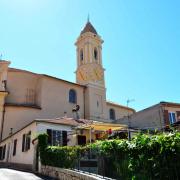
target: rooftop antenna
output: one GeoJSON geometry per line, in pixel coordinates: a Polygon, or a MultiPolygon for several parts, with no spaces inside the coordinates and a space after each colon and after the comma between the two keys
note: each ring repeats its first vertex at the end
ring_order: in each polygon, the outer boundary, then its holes
{"type": "MultiPolygon", "coordinates": [[[[129,111],[128,112],[128,116],[127,114],[128,122],[128,131],[127,129],[128,135],[128,140],[131,140],[131,129],[130,131],[131,125],[131,121],[129,111]]],[[[135,99],[129,99],[128,97],[127,102],[127,107],[129,107],[129,103],[135,101],[135,99]]]]}
{"type": "Polygon", "coordinates": [[[129,105],[129,103],[135,101],[135,99],[127,99],[127,108],[129,105]]]}

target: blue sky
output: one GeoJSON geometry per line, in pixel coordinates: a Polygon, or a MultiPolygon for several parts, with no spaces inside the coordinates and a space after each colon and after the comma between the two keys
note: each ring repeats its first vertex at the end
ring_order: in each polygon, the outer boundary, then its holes
{"type": "Polygon", "coordinates": [[[76,58],[75,41],[86,22],[88,13],[90,14],[90,21],[104,40],[103,49],[103,65],[106,70],[105,75],[107,94],[107,99],[116,102],[126,105],[127,98],[136,100],[129,105],[137,110],[145,108],[161,101],[180,102],[180,85],[179,81],[180,73],[180,0],[171,0],[113,0],[109,1],[103,0],[0,0],[0,51],[3,55],[3,59],[7,59],[11,61],[11,67],[24,69],[38,73],[48,74],[54,76],[70,81],[75,82],[76,58]]]}

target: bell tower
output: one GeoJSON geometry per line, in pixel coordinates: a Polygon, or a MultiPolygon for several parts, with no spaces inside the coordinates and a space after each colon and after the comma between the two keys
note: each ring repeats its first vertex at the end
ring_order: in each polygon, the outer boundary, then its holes
{"type": "Polygon", "coordinates": [[[88,20],[84,28],[81,32],[75,44],[77,48],[77,65],[76,78],[76,82],[79,84],[86,85],[90,83],[91,84],[98,85],[104,87],[105,87],[104,76],[104,70],[102,64],[102,45],[103,41],[93,26],[88,20]]]}
{"type": "Polygon", "coordinates": [[[106,93],[104,75],[104,69],[102,63],[102,47],[103,41],[89,20],[88,20],[84,28],[81,32],[75,44],[77,48],[76,47],[77,55],[77,60],[76,81],[77,83],[86,86],[85,95],[85,117],[88,119],[103,121],[107,118],[106,111],[106,93]]]}

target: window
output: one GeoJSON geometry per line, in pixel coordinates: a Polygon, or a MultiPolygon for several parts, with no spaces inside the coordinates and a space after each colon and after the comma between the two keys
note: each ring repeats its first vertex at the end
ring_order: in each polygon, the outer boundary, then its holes
{"type": "Polygon", "coordinates": [[[36,93],[34,89],[28,88],[27,87],[26,94],[26,104],[33,105],[36,103],[36,93]]]}
{"type": "Polygon", "coordinates": [[[85,145],[86,143],[86,136],[80,135],[77,136],[78,144],[79,145],[85,145]]]}
{"type": "Polygon", "coordinates": [[[96,47],[94,50],[94,59],[97,60],[98,58],[98,52],[96,47]]]}
{"type": "Polygon", "coordinates": [[[4,146],[0,146],[0,160],[2,160],[3,147],[4,146]]]}
{"type": "Polygon", "coordinates": [[[114,109],[110,109],[109,111],[109,115],[111,120],[115,120],[115,110],[114,109]]]}
{"type": "Polygon", "coordinates": [[[83,61],[83,50],[81,48],[80,53],[80,60],[83,61]]]}
{"type": "Polygon", "coordinates": [[[48,139],[48,144],[54,146],[66,146],[67,144],[67,131],[63,131],[57,130],[47,129],[48,139]]]}
{"type": "Polygon", "coordinates": [[[77,102],[77,98],[76,91],[72,89],[69,91],[69,102],[72,103],[76,103],[77,102]]]}
{"type": "Polygon", "coordinates": [[[170,124],[172,124],[176,122],[176,116],[175,112],[169,112],[169,120],[170,124]]]}
{"type": "Polygon", "coordinates": [[[17,139],[14,140],[13,152],[13,156],[17,155],[16,154],[16,149],[17,143],[17,139]]]}
{"type": "Polygon", "coordinates": [[[23,134],[22,141],[22,152],[28,151],[30,149],[31,139],[31,132],[30,130],[28,134],[23,134]]]}
{"type": "Polygon", "coordinates": [[[6,145],[4,145],[3,148],[2,159],[6,158],[5,157],[6,151],[6,145]]]}
{"type": "Polygon", "coordinates": [[[5,157],[6,149],[6,145],[2,146],[0,148],[0,160],[3,160],[5,157]]]}

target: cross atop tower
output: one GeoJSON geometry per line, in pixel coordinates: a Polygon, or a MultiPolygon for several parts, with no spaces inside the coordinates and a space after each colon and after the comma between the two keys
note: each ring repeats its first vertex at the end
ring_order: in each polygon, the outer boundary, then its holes
{"type": "Polygon", "coordinates": [[[87,23],[90,22],[90,17],[88,12],[87,23]]]}

